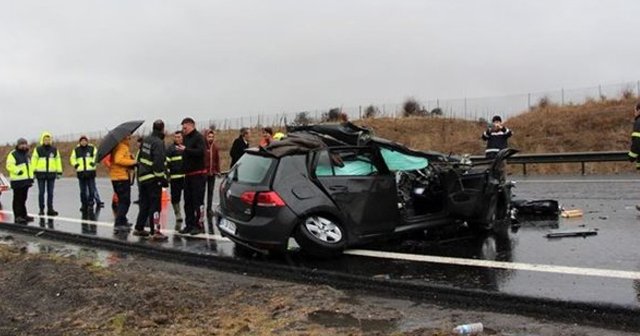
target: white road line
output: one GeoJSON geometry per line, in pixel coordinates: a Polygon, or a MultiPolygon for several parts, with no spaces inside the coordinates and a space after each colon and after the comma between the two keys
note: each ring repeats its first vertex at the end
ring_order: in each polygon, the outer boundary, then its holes
{"type": "Polygon", "coordinates": [[[582,180],[578,179],[570,180],[569,179],[565,180],[555,180],[551,179],[547,180],[514,180],[516,184],[537,183],[640,183],[640,178],[638,179],[612,179],[608,180],[604,179],[596,180],[582,180]]]}
{"type": "MultiPolygon", "coordinates": [[[[106,227],[113,228],[114,224],[109,222],[105,222],[79,219],[57,216],[48,216],[44,215],[28,214],[36,218],[46,219],[50,219],[60,221],[73,223],[88,224],[106,227]]],[[[226,242],[230,241],[229,239],[215,234],[211,235],[206,233],[188,237],[195,238],[200,238],[226,242]]],[[[163,229],[162,232],[170,233],[176,235],[180,235],[179,233],[173,230],[167,229],[163,229]]],[[[8,214],[13,215],[13,211],[0,210],[0,213],[8,214]]]]}
{"type": "MultiPolygon", "coordinates": [[[[585,276],[604,277],[623,279],[640,280],[640,272],[587,268],[513,262],[506,262],[486,260],[458,258],[390,252],[354,249],[343,251],[346,255],[408,261],[479,267],[518,270],[540,272],[585,276]]],[[[56,217],[29,214],[32,216],[44,219],[53,219],[66,222],[90,224],[113,228],[113,223],[85,220],[55,216],[56,217]]],[[[195,236],[189,236],[195,238],[201,238],[227,242],[231,240],[219,235],[202,234],[195,236]]],[[[175,234],[175,231],[166,229],[162,231],[175,234]]],[[[0,213],[9,214],[13,212],[0,210],[0,213]]]]}
{"type": "Polygon", "coordinates": [[[637,280],[640,279],[640,272],[601,269],[560,266],[540,264],[534,264],[514,262],[505,262],[485,260],[457,258],[434,256],[409,254],[366,250],[355,250],[346,250],[344,254],[356,256],[410,261],[434,263],[455,265],[518,270],[575,275],[613,278],[637,280]]]}

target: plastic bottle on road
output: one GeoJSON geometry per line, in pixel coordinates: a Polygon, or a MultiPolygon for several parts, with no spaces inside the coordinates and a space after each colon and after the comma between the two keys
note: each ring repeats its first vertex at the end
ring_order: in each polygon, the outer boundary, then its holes
{"type": "Polygon", "coordinates": [[[469,335],[479,333],[483,331],[483,324],[481,323],[470,323],[472,324],[468,324],[460,325],[454,328],[453,331],[454,334],[465,335],[469,335]]]}

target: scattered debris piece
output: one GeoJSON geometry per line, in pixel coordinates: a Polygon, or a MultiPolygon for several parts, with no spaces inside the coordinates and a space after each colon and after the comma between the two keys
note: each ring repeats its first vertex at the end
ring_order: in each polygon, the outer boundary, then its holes
{"type": "Polygon", "coordinates": [[[511,203],[511,207],[516,210],[518,215],[541,216],[556,216],[560,213],[560,209],[558,201],[552,200],[546,199],[548,200],[513,200],[511,203]]]}
{"type": "Polygon", "coordinates": [[[572,218],[583,217],[583,211],[579,209],[575,209],[567,210],[563,209],[561,213],[561,217],[566,218],[572,218]]]}
{"type": "Polygon", "coordinates": [[[598,234],[598,230],[596,229],[578,229],[574,230],[556,230],[552,231],[545,236],[548,238],[553,238],[574,237],[584,237],[596,235],[598,234]]]}
{"type": "Polygon", "coordinates": [[[4,191],[6,191],[10,189],[10,183],[8,179],[2,174],[0,172],[0,194],[4,191]]]}
{"type": "Polygon", "coordinates": [[[390,275],[386,274],[378,274],[373,276],[373,279],[380,280],[389,280],[391,279],[390,275]]]}

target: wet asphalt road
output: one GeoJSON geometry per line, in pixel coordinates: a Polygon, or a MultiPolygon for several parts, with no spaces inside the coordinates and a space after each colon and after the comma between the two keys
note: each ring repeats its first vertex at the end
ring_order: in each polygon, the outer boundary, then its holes
{"type": "MultiPolygon", "coordinates": [[[[581,218],[550,220],[522,220],[519,227],[513,227],[504,235],[490,234],[474,238],[465,229],[429,231],[425,236],[406,237],[380,244],[361,247],[364,249],[425,255],[602,269],[639,272],[640,268],[640,213],[634,207],[640,200],[640,178],[635,176],[594,176],[530,177],[514,176],[517,186],[514,190],[515,198],[532,199],[557,199],[566,209],[581,208],[585,215],[581,218]],[[567,229],[589,228],[598,230],[597,236],[554,239],[547,239],[544,235],[554,228],[567,229]]],[[[284,258],[248,256],[272,263],[287,263],[292,265],[346,272],[380,278],[414,282],[428,282],[440,285],[500,292],[504,293],[582,302],[596,302],[638,307],[640,303],[640,280],[621,279],[613,277],[598,277],[587,275],[570,275],[545,272],[499,269],[473,266],[461,266],[391,259],[383,259],[346,255],[336,259],[322,261],[310,259],[293,252],[284,258]]],[[[114,218],[110,208],[111,187],[109,180],[98,180],[98,187],[106,206],[93,221],[80,221],[78,187],[75,179],[61,179],[56,186],[55,207],[60,213],[59,218],[38,220],[33,224],[64,231],[134,241],[140,241],[136,236],[115,236],[110,226],[114,218]]],[[[171,231],[173,224],[173,214],[166,210],[161,218],[171,238],[162,246],[240,258],[248,257],[236,254],[233,243],[215,238],[172,236],[171,231]]],[[[37,187],[30,190],[28,209],[33,213],[37,212],[37,187]]],[[[11,207],[11,192],[0,197],[6,209],[11,207]]],[[[128,217],[131,222],[135,221],[138,207],[133,204],[128,217]]],[[[2,220],[12,222],[12,215],[2,214],[2,220]]],[[[135,186],[131,198],[137,199],[135,186]]],[[[153,244],[142,240],[140,244],[153,244]]]]}

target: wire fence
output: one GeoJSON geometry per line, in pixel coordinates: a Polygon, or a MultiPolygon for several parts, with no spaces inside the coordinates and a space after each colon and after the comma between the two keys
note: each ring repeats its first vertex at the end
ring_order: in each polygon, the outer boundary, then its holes
{"type": "MultiPolygon", "coordinates": [[[[629,81],[620,83],[569,89],[562,89],[530,93],[502,96],[488,97],[422,100],[418,98],[412,98],[417,104],[417,109],[421,115],[435,115],[447,118],[456,118],[470,120],[491,120],[492,115],[499,115],[506,119],[528,111],[541,104],[552,104],[562,106],[581,104],[591,100],[603,100],[607,99],[640,97],[640,81],[629,81]]],[[[339,106],[303,111],[248,115],[244,116],[210,119],[205,121],[206,126],[212,126],[219,130],[239,129],[243,127],[266,127],[283,128],[287,125],[292,124],[311,123],[325,120],[332,113],[343,113],[351,120],[356,120],[371,116],[378,118],[400,118],[405,115],[406,103],[392,104],[372,104],[346,107],[339,106]]],[[[92,139],[101,139],[107,131],[75,133],[64,134],[55,138],[62,141],[76,141],[82,135],[86,135],[92,139]]],[[[166,130],[177,130],[181,127],[176,124],[168,124],[166,130]]],[[[139,132],[144,134],[151,130],[142,128],[139,132]]]]}

